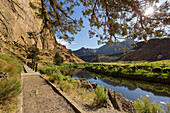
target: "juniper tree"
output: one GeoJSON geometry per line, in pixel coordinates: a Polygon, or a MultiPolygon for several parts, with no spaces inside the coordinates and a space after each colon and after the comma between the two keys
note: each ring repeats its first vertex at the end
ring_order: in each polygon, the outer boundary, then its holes
{"type": "Polygon", "coordinates": [[[169,12],[170,3],[167,0],[160,5],[156,4],[161,0],[41,0],[41,7],[39,11],[38,15],[43,18],[44,26],[49,28],[52,33],[57,34],[56,36],[71,42],[74,38],[69,36],[68,34],[77,34],[77,32],[81,30],[82,25],[83,22],[81,18],[78,20],[72,18],[72,14],[74,13],[74,7],[81,5],[81,7],[84,6],[83,13],[84,17],[89,19],[91,29],[89,30],[89,34],[90,38],[95,36],[100,38],[98,43],[105,43],[109,44],[110,43],[117,42],[121,39],[142,39],[147,40],[149,36],[149,38],[160,37],[164,38],[169,36],[168,30],[168,26],[170,21],[169,12]],[[152,7],[154,13],[149,15],[145,14],[146,9],[152,7]],[[98,32],[99,29],[103,30],[103,32],[98,32]]]}

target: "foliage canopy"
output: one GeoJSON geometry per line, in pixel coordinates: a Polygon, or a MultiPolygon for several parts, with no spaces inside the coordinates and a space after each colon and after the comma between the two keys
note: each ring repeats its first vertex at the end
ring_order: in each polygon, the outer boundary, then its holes
{"type": "MultiPolygon", "coordinates": [[[[77,32],[81,30],[81,27],[83,27],[83,22],[81,17],[78,21],[77,19],[73,19],[72,14],[75,12],[74,7],[80,6],[84,8],[82,11],[84,17],[89,19],[91,29],[89,31],[89,37],[91,38],[95,36],[100,38],[98,42],[100,44],[102,43],[111,44],[120,40],[118,39],[137,39],[142,40],[140,39],[148,40],[148,38],[162,37],[163,38],[167,37],[170,35],[168,32],[168,26],[170,21],[169,12],[170,3],[167,0],[161,4],[159,4],[160,0],[79,0],[81,1],[73,0],[41,0],[41,6],[39,9],[39,13],[36,14],[40,17],[43,18],[44,26],[45,27],[49,28],[52,33],[57,34],[56,36],[70,42],[75,39],[67,34],[77,34],[77,32]],[[154,10],[154,14],[147,15],[146,12],[147,8],[151,8],[154,10]],[[100,29],[104,32],[99,32],[100,29]]],[[[34,9],[38,8],[31,4],[34,9]]]]}

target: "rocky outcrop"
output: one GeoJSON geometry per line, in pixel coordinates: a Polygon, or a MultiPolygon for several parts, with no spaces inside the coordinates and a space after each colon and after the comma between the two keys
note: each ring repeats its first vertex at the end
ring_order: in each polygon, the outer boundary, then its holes
{"type": "MultiPolygon", "coordinates": [[[[105,88],[106,93],[107,91],[108,97],[106,101],[106,107],[111,109],[115,109],[121,112],[132,113],[136,113],[136,111],[131,101],[125,98],[115,91],[109,88],[105,88]]],[[[81,87],[85,88],[90,91],[95,91],[96,87],[97,87],[97,83],[91,83],[91,82],[86,80],[85,78],[80,78],[82,79],[76,79],[77,83],[78,86],[76,87],[81,87]]]]}
{"type": "Polygon", "coordinates": [[[143,41],[144,42],[140,42],[136,44],[138,45],[133,49],[120,58],[120,60],[126,61],[130,61],[145,60],[152,61],[159,60],[163,60],[170,59],[170,38],[166,38],[162,39],[152,39],[147,42],[147,43],[143,41]]]}
{"type": "MultiPolygon", "coordinates": [[[[37,4],[40,3],[40,0],[10,0],[8,1],[4,0],[0,0],[0,20],[1,18],[0,27],[0,38],[6,41],[12,41],[18,43],[22,45],[27,45],[25,44],[31,45],[36,42],[35,41],[35,40],[27,38],[29,37],[27,33],[28,32],[39,32],[41,28],[42,20],[38,18],[37,17],[35,14],[35,9],[34,11],[31,7],[30,9],[29,3],[32,2],[37,4]]],[[[45,43],[39,36],[37,42],[37,47],[41,49],[53,49],[54,47],[54,41],[50,40],[46,40],[45,43]]],[[[50,39],[50,36],[48,36],[44,38],[50,39]]]]}
{"type": "Polygon", "coordinates": [[[110,101],[107,101],[110,106],[112,106],[119,111],[123,112],[132,113],[136,113],[136,111],[133,105],[132,106],[132,102],[129,100],[128,100],[115,91],[109,88],[105,88],[106,92],[107,90],[108,96],[108,97],[110,101]],[[111,104],[110,102],[111,100],[111,104]]]}
{"type": "Polygon", "coordinates": [[[75,62],[79,63],[80,62],[84,62],[84,61],[78,58],[71,50],[66,50],[68,49],[64,46],[60,44],[56,43],[54,37],[51,37],[48,30],[46,29],[45,28],[44,35],[42,33],[42,36],[39,35],[38,34],[36,39],[30,38],[29,37],[28,32],[37,33],[39,33],[42,28],[42,19],[38,18],[37,17],[35,13],[36,11],[31,8],[29,4],[31,2],[35,4],[36,6],[41,5],[41,0],[0,0],[0,41],[2,41],[8,43],[12,43],[20,47],[23,47],[31,45],[36,43],[38,48],[41,49],[48,51],[46,53],[51,56],[55,56],[54,55],[57,51],[63,57],[65,62],[75,62]],[[49,53],[50,50],[53,53],[49,53]]]}

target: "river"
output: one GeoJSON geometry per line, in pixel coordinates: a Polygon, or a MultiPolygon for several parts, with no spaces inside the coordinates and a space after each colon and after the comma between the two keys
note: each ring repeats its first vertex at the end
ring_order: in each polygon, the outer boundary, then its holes
{"type": "Polygon", "coordinates": [[[98,85],[110,88],[114,90],[119,93],[120,93],[126,98],[132,101],[136,101],[139,97],[141,100],[141,96],[143,96],[143,98],[146,94],[151,102],[155,102],[161,104],[162,104],[162,109],[166,110],[166,102],[170,102],[170,85],[161,84],[157,83],[151,83],[143,81],[132,80],[120,78],[107,77],[107,75],[103,75],[90,72],[85,69],[77,69],[73,70],[68,70],[63,72],[64,75],[68,75],[72,76],[72,78],[76,79],[81,78],[85,78],[89,81],[93,83],[94,82],[96,82],[98,85]],[[93,78],[96,76],[99,78],[97,80],[93,78]]]}

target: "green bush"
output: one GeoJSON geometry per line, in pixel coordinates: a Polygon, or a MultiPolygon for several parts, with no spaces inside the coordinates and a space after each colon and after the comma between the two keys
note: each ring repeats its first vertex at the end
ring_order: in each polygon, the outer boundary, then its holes
{"type": "Polygon", "coordinates": [[[134,73],[135,71],[136,73],[137,67],[138,66],[132,66],[134,67],[130,67],[134,73]]]}
{"type": "Polygon", "coordinates": [[[10,78],[11,79],[7,80],[4,79],[0,81],[0,104],[2,104],[6,101],[9,101],[13,98],[17,96],[21,93],[22,89],[22,87],[20,81],[16,79],[10,78]]]}
{"type": "Polygon", "coordinates": [[[157,68],[153,68],[152,71],[153,72],[157,73],[161,73],[162,72],[162,68],[158,67],[157,68]]]}
{"type": "Polygon", "coordinates": [[[118,67],[118,71],[116,72],[121,73],[124,68],[120,66],[118,67]]]}
{"type": "Polygon", "coordinates": [[[148,100],[146,96],[145,97],[141,97],[142,99],[143,100],[137,99],[137,101],[134,101],[133,105],[138,113],[163,113],[163,110],[161,108],[161,104],[153,103],[152,103],[148,100]]]}
{"type": "Polygon", "coordinates": [[[54,57],[54,64],[57,65],[61,65],[62,62],[63,64],[64,59],[56,52],[55,56],[54,57]]]}
{"type": "Polygon", "coordinates": [[[103,85],[101,86],[97,85],[96,91],[95,92],[96,96],[95,101],[98,106],[105,106],[106,100],[108,96],[106,91],[104,89],[103,85]]]}
{"type": "Polygon", "coordinates": [[[170,73],[170,68],[164,68],[162,72],[165,73],[170,73]]]}
{"type": "Polygon", "coordinates": [[[42,67],[44,68],[40,68],[38,69],[41,74],[46,74],[47,70],[51,67],[42,67]]]}
{"type": "Polygon", "coordinates": [[[105,69],[105,66],[101,66],[101,69],[105,69]]]}
{"type": "Polygon", "coordinates": [[[109,66],[108,70],[109,68],[109,70],[114,68],[114,66],[112,65],[110,66],[109,66]]]}

